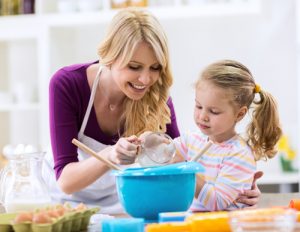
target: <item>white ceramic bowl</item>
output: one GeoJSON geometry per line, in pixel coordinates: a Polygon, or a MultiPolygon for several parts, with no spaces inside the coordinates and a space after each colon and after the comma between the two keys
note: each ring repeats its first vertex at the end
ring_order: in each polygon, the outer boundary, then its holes
{"type": "Polygon", "coordinates": [[[232,232],[293,232],[296,222],[296,211],[292,209],[285,208],[281,208],[268,208],[262,209],[244,210],[234,211],[229,213],[229,219],[232,232]]]}

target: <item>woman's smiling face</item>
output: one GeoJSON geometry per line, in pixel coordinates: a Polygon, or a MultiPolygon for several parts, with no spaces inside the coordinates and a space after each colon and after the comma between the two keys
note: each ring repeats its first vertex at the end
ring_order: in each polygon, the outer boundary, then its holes
{"type": "Polygon", "coordinates": [[[132,57],[129,62],[125,67],[121,67],[121,62],[118,58],[115,63],[112,64],[111,69],[112,78],[121,91],[129,98],[133,100],[137,100],[141,99],[153,84],[159,79],[161,71],[161,66],[158,61],[152,48],[148,43],[144,42],[140,42],[137,46],[134,52],[132,57]]]}

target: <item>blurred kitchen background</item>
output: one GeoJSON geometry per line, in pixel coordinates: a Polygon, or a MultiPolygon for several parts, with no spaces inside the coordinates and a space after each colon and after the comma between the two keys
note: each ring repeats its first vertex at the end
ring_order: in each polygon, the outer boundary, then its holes
{"type": "MultiPolygon", "coordinates": [[[[21,147],[28,147],[45,151],[49,146],[48,109],[48,83],[53,73],[60,67],[70,64],[97,60],[97,47],[104,35],[108,23],[119,8],[130,6],[146,7],[157,16],[164,27],[168,37],[171,56],[171,63],[175,81],[170,94],[174,101],[179,126],[181,131],[196,129],[193,119],[194,95],[193,84],[200,72],[207,64],[220,59],[236,59],[250,68],[257,82],[264,89],[272,93],[278,101],[281,120],[285,136],[280,140],[279,153],[273,160],[258,162],[258,169],[264,171],[265,175],[258,182],[263,192],[299,192],[300,176],[299,172],[300,166],[300,87],[299,58],[300,6],[297,0],[99,0],[0,0],[0,170],[5,164],[5,154],[21,147]]],[[[246,118],[239,127],[241,132],[247,123],[246,118]]]]}

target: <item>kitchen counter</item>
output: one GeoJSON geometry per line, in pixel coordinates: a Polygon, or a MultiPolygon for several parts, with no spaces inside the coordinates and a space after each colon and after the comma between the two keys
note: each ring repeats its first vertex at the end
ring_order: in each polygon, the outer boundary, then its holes
{"type": "Polygon", "coordinates": [[[294,199],[300,199],[300,193],[263,193],[258,204],[259,209],[260,208],[264,207],[281,206],[288,206],[291,200],[294,199]]]}
{"type": "MultiPolygon", "coordinates": [[[[296,198],[300,199],[300,193],[263,193],[261,196],[258,206],[260,208],[264,207],[279,206],[288,206],[291,199],[296,199],[296,198]]],[[[0,203],[0,213],[4,213],[4,209],[2,205],[0,203]]]]}

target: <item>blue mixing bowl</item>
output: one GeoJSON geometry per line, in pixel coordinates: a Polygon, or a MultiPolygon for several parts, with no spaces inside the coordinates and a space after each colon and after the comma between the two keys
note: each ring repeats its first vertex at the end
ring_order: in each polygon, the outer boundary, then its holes
{"type": "Polygon", "coordinates": [[[134,168],[129,168],[122,171],[115,171],[117,188],[119,199],[124,208],[128,214],[134,217],[144,218],[147,220],[158,220],[158,213],[165,212],[187,211],[190,206],[194,197],[196,179],[195,174],[199,172],[204,172],[204,168],[201,164],[194,162],[184,162],[158,167],[134,168]]]}

